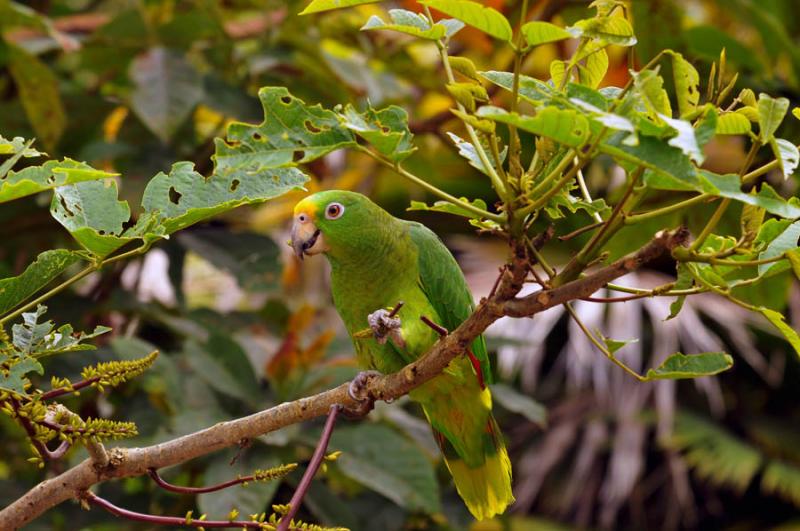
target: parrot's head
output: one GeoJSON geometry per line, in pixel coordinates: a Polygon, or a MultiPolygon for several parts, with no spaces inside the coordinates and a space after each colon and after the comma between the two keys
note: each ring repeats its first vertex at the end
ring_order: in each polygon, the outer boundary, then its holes
{"type": "Polygon", "coordinates": [[[316,193],[303,199],[294,207],[294,220],[291,233],[291,244],[296,255],[301,259],[306,255],[325,253],[334,258],[343,258],[347,256],[356,256],[375,247],[374,237],[381,231],[375,231],[375,227],[393,221],[392,217],[364,195],[350,191],[330,190],[316,193]]]}

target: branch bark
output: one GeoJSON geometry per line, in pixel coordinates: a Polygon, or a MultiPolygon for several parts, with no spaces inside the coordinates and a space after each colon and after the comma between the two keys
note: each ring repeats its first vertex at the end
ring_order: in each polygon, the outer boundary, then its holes
{"type": "MultiPolygon", "coordinates": [[[[178,464],[237,444],[243,439],[249,439],[294,424],[328,414],[332,406],[340,405],[346,409],[357,410],[360,404],[350,396],[346,383],[322,393],[279,405],[245,417],[217,424],[208,428],[159,444],[141,448],[114,448],[108,451],[108,463],[100,468],[89,458],[54,478],[43,481],[0,512],[0,529],[18,529],[51,508],[69,499],[81,497],[93,485],[112,479],[143,475],[150,470],[178,464]]],[[[519,243],[513,250],[510,266],[503,270],[500,282],[494,294],[480,302],[471,316],[456,329],[439,340],[426,355],[393,374],[370,377],[366,384],[366,392],[375,399],[386,400],[396,399],[440,374],[454,358],[465,353],[473,340],[495,321],[503,316],[530,317],[549,308],[590,295],[611,281],[669,253],[673,248],[686,242],[689,232],[681,228],[670,232],[661,232],[642,249],[588,275],[553,289],[543,289],[525,297],[517,298],[528,271],[528,261],[524,246],[519,243]]]]}

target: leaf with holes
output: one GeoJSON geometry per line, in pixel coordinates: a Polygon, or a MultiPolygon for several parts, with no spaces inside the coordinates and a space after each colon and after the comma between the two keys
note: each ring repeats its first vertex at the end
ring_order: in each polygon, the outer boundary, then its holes
{"type": "Polygon", "coordinates": [[[371,16],[360,30],[389,30],[403,33],[427,40],[436,40],[440,39],[446,35],[446,27],[440,24],[431,25],[428,19],[424,15],[401,9],[393,9],[389,11],[391,22],[387,23],[376,15],[371,16]]]}
{"type": "Polygon", "coordinates": [[[26,375],[32,372],[43,374],[44,370],[41,364],[32,357],[24,355],[17,356],[0,353],[0,364],[8,367],[8,371],[0,371],[0,391],[4,391],[20,395],[27,395],[25,388],[30,382],[26,375]]]}
{"type": "Polygon", "coordinates": [[[507,19],[499,12],[492,8],[470,0],[420,0],[421,4],[431,7],[480,30],[498,39],[505,41],[510,41],[513,35],[511,27],[507,19]]]}
{"type": "Polygon", "coordinates": [[[655,369],[649,369],[645,377],[647,380],[678,379],[695,378],[714,375],[727,370],[733,366],[733,359],[729,354],[722,352],[706,352],[697,354],[686,355],[681,353],[676,353],[671,355],[655,369]]]}
{"type": "MultiPolygon", "coordinates": [[[[411,201],[411,205],[407,209],[407,211],[428,211],[443,212],[470,218],[477,218],[474,213],[448,201],[437,201],[432,205],[428,205],[422,202],[416,201],[411,201]]],[[[487,209],[486,203],[480,199],[476,199],[471,202],[468,198],[462,197],[461,200],[483,210],[487,209]]]]}
{"type": "Polygon", "coordinates": [[[587,142],[589,135],[589,123],[586,117],[571,109],[561,109],[551,106],[541,109],[534,117],[519,115],[494,106],[485,106],[478,109],[477,116],[516,126],[521,129],[538,135],[550,138],[562,144],[572,147],[580,147],[587,142]]]}
{"type": "Polygon", "coordinates": [[[9,201],[62,186],[79,182],[103,179],[113,177],[117,174],[96,170],[85,164],[68,159],[60,161],[49,161],[40,166],[32,166],[16,172],[12,171],[4,178],[0,178],[0,203],[9,201]]]}
{"type": "Polygon", "coordinates": [[[309,162],[337,149],[356,146],[354,135],[341,124],[338,115],[317,105],[307,105],[301,100],[293,96],[283,87],[264,87],[258,92],[265,118],[261,124],[256,125],[234,122],[228,128],[226,141],[216,138],[215,172],[226,176],[232,167],[240,174],[247,173],[254,174],[268,170],[309,162]]]}
{"type": "Polygon", "coordinates": [[[304,10],[299,13],[301,15],[305,15],[350,7],[366,4],[375,3],[379,2],[381,0],[313,0],[304,10]]]}
{"type": "Polygon", "coordinates": [[[533,47],[543,44],[560,41],[566,39],[572,38],[572,35],[566,30],[552,23],[541,21],[534,21],[526,23],[522,26],[521,30],[529,47],[533,47]]]}
{"type": "Polygon", "coordinates": [[[135,238],[122,236],[123,226],[130,219],[130,210],[127,202],[118,200],[117,184],[112,178],[101,181],[85,181],[55,189],[50,209],[52,216],[69,231],[75,240],[88,251],[99,257],[103,258],[135,238]]]}
{"type": "Polygon", "coordinates": [[[683,117],[693,112],[697,107],[699,102],[700,94],[698,87],[699,83],[699,74],[692,64],[690,63],[679,53],[670,50],[666,52],[671,56],[673,72],[675,92],[680,116],[683,117]]]}
{"type": "Polygon", "coordinates": [[[67,250],[50,250],[39,254],[35,261],[29,265],[20,275],[0,280],[0,316],[18,306],[47,285],[72,265],[80,261],[82,257],[80,253],[67,250]]]}
{"type": "Polygon", "coordinates": [[[370,107],[363,113],[359,113],[352,105],[347,105],[340,115],[342,125],[367,141],[379,152],[394,162],[398,162],[410,156],[416,148],[412,142],[413,136],[408,128],[408,116],[405,110],[400,107],[394,105],[377,111],[370,107]]]}
{"type": "Polygon", "coordinates": [[[0,155],[14,155],[20,152],[22,157],[28,158],[41,156],[46,154],[42,153],[35,149],[30,147],[33,141],[33,140],[26,141],[23,137],[15,137],[10,140],[6,139],[0,135],[0,155]]]}

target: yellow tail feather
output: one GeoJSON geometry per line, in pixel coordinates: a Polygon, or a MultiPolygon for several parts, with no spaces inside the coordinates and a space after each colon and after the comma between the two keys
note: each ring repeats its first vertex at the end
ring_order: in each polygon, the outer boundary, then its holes
{"type": "Polygon", "coordinates": [[[452,475],[458,492],[474,517],[479,520],[492,517],[505,511],[508,505],[515,501],[511,489],[511,465],[505,448],[501,445],[495,454],[486,456],[485,462],[479,467],[471,468],[462,460],[455,456],[444,459],[452,475]]]}

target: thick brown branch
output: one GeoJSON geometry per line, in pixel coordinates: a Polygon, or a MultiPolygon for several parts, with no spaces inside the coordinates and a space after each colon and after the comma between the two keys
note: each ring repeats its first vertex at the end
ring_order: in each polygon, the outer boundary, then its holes
{"type": "MultiPolygon", "coordinates": [[[[281,428],[328,414],[331,407],[338,404],[347,409],[356,409],[360,404],[348,394],[348,383],[316,395],[285,403],[246,417],[229,421],[159,444],[142,448],[115,448],[109,451],[109,465],[97,469],[89,459],[60,475],[42,482],[0,512],[0,529],[18,529],[51,508],[71,498],[78,498],[93,485],[110,479],[144,475],[149,469],[175,465],[281,428]]],[[[515,298],[527,276],[528,263],[524,245],[514,247],[511,264],[503,273],[500,284],[492,297],[481,301],[471,316],[452,332],[439,340],[425,356],[390,375],[372,377],[367,383],[367,393],[377,399],[386,400],[396,399],[441,373],[455,357],[464,353],[474,340],[491,324],[502,316],[528,317],[557,305],[590,295],[611,281],[667,253],[676,246],[684,243],[689,234],[683,229],[660,233],[642,249],[586,276],[553,289],[546,289],[521,298],[515,298]]]]}

